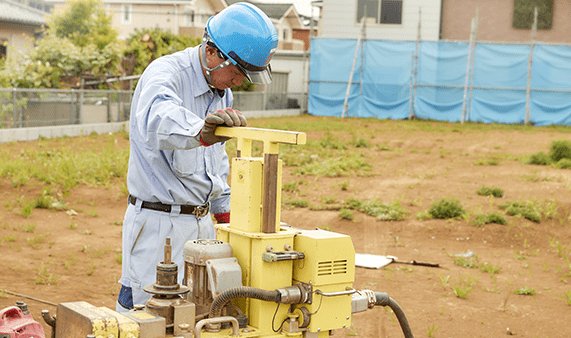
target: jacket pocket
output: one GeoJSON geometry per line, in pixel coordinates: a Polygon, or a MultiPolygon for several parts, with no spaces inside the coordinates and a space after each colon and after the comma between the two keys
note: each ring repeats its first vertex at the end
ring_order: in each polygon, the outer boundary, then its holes
{"type": "Polygon", "coordinates": [[[203,161],[203,151],[202,147],[195,148],[186,150],[174,150],[173,155],[173,168],[178,176],[191,176],[196,172],[200,170],[201,164],[203,161]]]}

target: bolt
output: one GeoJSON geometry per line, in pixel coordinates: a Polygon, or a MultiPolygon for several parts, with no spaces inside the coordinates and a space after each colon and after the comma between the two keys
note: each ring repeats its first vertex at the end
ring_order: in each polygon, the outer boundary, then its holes
{"type": "Polygon", "coordinates": [[[271,246],[267,246],[266,248],[266,252],[272,252],[273,251],[273,247],[271,246]]]}
{"type": "Polygon", "coordinates": [[[284,245],[284,250],[287,251],[291,251],[292,249],[291,245],[287,244],[284,245]]]}

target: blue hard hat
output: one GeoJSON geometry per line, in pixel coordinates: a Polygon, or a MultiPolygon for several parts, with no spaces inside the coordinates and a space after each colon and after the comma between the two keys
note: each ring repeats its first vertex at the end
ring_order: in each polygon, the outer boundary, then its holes
{"type": "Polygon", "coordinates": [[[273,24],[266,14],[257,7],[249,3],[239,2],[226,8],[216,15],[209,18],[205,27],[206,31],[205,38],[213,43],[219,51],[243,72],[252,83],[266,84],[271,83],[271,69],[269,65],[270,60],[278,46],[278,36],[273,24]]]}

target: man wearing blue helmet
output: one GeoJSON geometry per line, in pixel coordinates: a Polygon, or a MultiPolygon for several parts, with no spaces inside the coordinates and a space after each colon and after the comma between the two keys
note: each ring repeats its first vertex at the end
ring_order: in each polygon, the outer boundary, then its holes
{"type": "Polygon", "coordinates": [[[229,223],[230,215],[229,199],[230,191],[227,181],[229,165],[224,146],[225,138],[214,135],[217,126],[237,127],[246,125],[246,120],[240,111],[232,109],[233,98],[230,87],[239,85],[246,79],[254,83],[267,84],[271,82],[270,60],[278,44],[277,33],[269,18],[258,8],[248,3],[236,3],[210,18],[205,27],[204,42],[199,46],[162,57],[152,62],[143,73],[136,87],[132,101],[130,123],[130,155],[127,182],[130,196],[123,224],[121,289],[118,297],[117,310],[124,311],[133,308],[134,304],[143,304],[150,296],[142,289],[155,282],[156,266],[163,258],[165,238],[171,238],[173,260],[179,267],[179,282],[183,281],[183,244],[189,240],[215,238],[212,216],[219,222],[229,223]]]}

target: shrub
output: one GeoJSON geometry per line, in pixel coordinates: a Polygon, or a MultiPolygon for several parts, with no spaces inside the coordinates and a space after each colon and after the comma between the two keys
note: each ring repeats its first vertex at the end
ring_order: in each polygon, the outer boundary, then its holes
{"type": "Polygon", "coordinates": [[[348,220],[353,220],[353,213],[351,210],[347,209],[341,209],[339,212],[339,216],[341,219],[348,220]]]}
{"type": "Polygon", "coordinates": [[[481,214],[476,216],[474,220],[474,225],[479,226],[481,226],[487,224],[498,224],[503,225],[507,224],[507,222],[505,218],[501,215],[495,213],[491,213],[489,214],[481,214]]]}
{"type": "Polygon", "coordinates": [[[459,201],[454,199],[441,199],[433,204],[428,211],[432,218],[439,219],[447,219],[460,217],[464,215],[465,211],[459,201]]]}
{"type": "Polygon", "coordinates": [[[378,201],[374,200],[367,200],[363,201],[355,199],[350,199],[345,202],[344,208],[348,209],[357,210],[370,216],[376,217],[378,220],[385,221],[398,221],[403,220],[406,215],[406,212],[398,202],[394,202],[389,204],[384,204],[378,201]]]}
{"type": "Polygon", "coordinates": [[[477,192],[478,195],[485,196],[491,196],[499,198],[503,197],[504,191],[500,188],[496,187],[492,187],[482,186],[477,192]]]}
{"type": "Polygon", "coordinates": [[[533,222],[537,223],[541,223],[541,211],[539,207],[534,203],[529,201],[525,202],[518,201],[514,201],[509,203],[502,206],[503,209],[505,209],[506,213],[511,216],[521,216],[533,222]]]}
{"type": "Polygon", "coordinates": [[[571,159],[565,158],[563,158],[556,163],[556,167],[560,169],[571,169],[571,159]]]}
{"type": "Polygon", "coordinates": [[[523,287],[514,291],[515,294],[517,295],[521,295],[532,296],[536,294],[536,293],[535,289],[527,287],[523,287]]]}
{"type": "Polygon", "coordinates": [[[548,165],[551,163],[551,159],[549,155],[543,152],[539,152],[539,153],[532,154],[526,162],[527,164],[538,165],[548,165]]]}
{"type": "Polygon", "coordinates": [[[562,159],[571,159],[571,141],[563,140],[559,140],[553,142],[550,149],[550,158],[554,161],[552,162],[557,162],[561,160],[562,159]]]}

